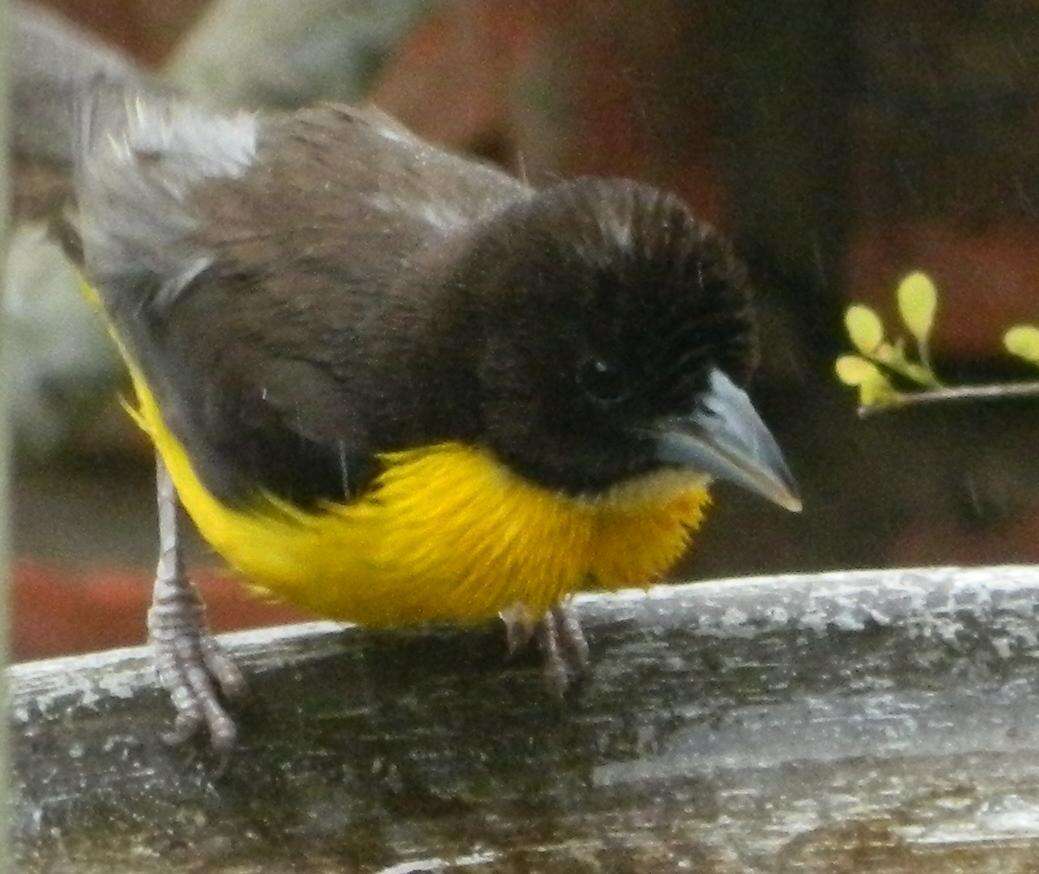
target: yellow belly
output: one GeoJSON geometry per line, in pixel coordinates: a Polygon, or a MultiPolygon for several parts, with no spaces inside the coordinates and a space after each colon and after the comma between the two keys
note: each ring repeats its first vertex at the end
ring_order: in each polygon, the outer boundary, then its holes
{"type": "Polygon", "coordinates": [[[308,513],[274,497],[259,494],[253,507],[233,509],[221,504],[202,485],[183,446],[166,427],[154,398],[137,372],[133,373],[139,406],[136,416],[166,462],[182,503],[205,539],[258,590],[329,618],[385,627],[429,621],[477,622],[520,603],[535,617],[574,591],[649,585],[680,557],[709,500],[704,483],[673,475],[651,478],[594,499],[573,498],[536,486],[509,471],[484,450],[451,443],[382,455],[384,470],[366,496],[347,504],[330,504],[308,513]]]}

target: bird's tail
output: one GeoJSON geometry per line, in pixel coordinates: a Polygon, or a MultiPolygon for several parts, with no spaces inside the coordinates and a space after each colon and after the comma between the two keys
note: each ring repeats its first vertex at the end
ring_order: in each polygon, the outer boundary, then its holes
{"type": "Polygon", "coordinates": [[[257,143],[257,121],[251,113],[219,114],[179,97],[170,97],[131,85],[94,82],[77,99],[73,123],[73,183],[76,209],[58,222],[57,235],[72,258],[82,265],[88,278],[104,284],[100,290],[108,305],[119,304],[120,286],[135,299],[133,306],[164,307],[207,265],[209,257],[192,238],[197,225],[191,193],[207,179],[236,177],[252,163],[257,143]]]}
{"type": "Polygon", "coordinates": [[[169,90],[153,80],[126,56],[96,39],[60,16],[33,4],[19,1],[12,4],[12,101],[13,209],[16,219],[45,218],[71,196],[74,156],[74,109],[77,98],[88,82],[102,81],[164,93],[169,90]]]}

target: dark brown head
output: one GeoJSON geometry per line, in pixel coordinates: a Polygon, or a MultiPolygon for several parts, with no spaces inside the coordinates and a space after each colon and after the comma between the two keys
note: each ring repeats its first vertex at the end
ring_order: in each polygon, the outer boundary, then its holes
{"type": "Polygon", "coordinates": [[[576,494],[594,494],[661,469],[680,468],[705,476],[734,479],[789,507],[797,503],[792,480],[772,439],[741,390],[754,366],[753,326],[745,271],[722,239],[677,198],[631,181],[581,179],[551,187],[509,210],[486,227],[453,280],[470,297],[465,308],[476,315],[479,341],[477,368],[485,440],[510,467],[545,486],[576,494]]]}

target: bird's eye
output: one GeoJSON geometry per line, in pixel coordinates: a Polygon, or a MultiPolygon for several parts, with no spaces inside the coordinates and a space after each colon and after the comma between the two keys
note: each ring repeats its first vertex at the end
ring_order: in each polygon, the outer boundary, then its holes
{"type": "Polygon", "coordinates": [[[599,403],[608,404],[622,400],[627,394],[629,389],[622,368],[605,359],[597,357],[589,357],[582,362],[577,373],[578,384],[587,394],[599,403]]]}

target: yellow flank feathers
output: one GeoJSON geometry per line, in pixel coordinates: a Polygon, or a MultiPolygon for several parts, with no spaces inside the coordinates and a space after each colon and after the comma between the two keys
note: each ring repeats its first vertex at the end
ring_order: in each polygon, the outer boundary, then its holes
{"type": "Polygon", "coordinates": [[[317,512],[305,512],[271,496],[260,496],[250,510],[231,509],[217,501],[201,484],[182,445],[166,427],[155,400],[139,373],[133,370],[140,420],[164,459],[185,508],[207,541],[236,569],[261,590],[326,617],[382,627],[430,621],[477,622],[519,603],[536,617],[573,591],[590,588],[612,589],[649,584],[682,555],[690,531],[698,526],[709,498],[703,485],[685,477],[659,476],[618,489],[598,499],[573,498],[543,489],[516,476],[484,450],[449,443],[381,456],[385,469],[365,496],[348,504],[329,504],[317,512]]]}

